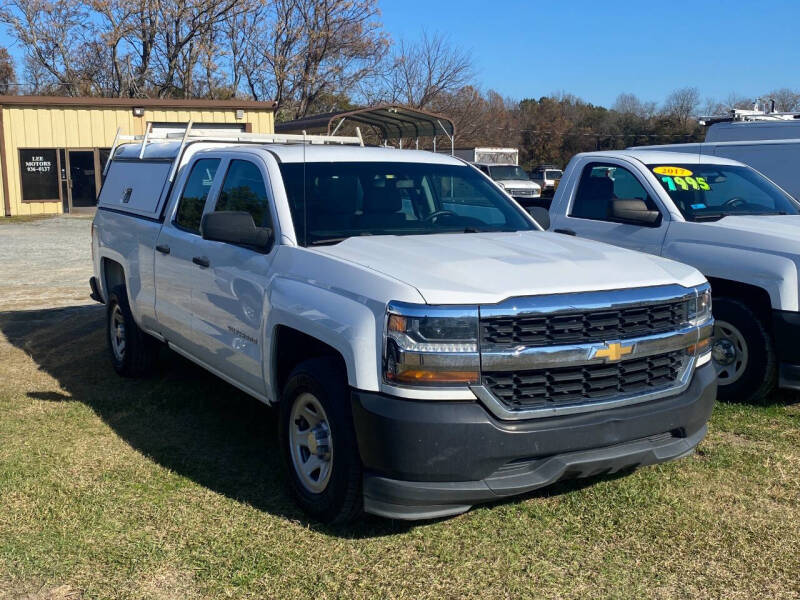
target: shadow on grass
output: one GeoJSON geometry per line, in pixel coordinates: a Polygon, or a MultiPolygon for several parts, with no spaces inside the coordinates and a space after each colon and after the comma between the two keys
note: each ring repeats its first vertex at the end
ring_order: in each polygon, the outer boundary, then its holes
{"type": "Polygon", "coordinates": [[[311,521],[296,506],[287,492],[277,440],[277,412],[167,349],[162,349],[156,373],[152,377],[137,380],[121,378],[113,370],[108,357],[104,335],[104,306],[91,305],[44,310],[0,312],[0,329],[10,343],[30,356],[39,368],[56,379],[63,391],[31,391],[26,395],[31,399],[50,402],[78,401],[87,405],[131,447],[161,465],[210,489],[269,513],[298,521],[309,527],[334,536],[351,538],[376,537],[407,531],[413,524],[368,517],[353,525],[330,527],[311,521]]]}
{"type": "MultiPolygon", "coordinates": [[[[327,527],[306,519],[287,493],[277,440],[277,412],[172,352],[163,349],[157,373],[152,378],[137,380],[121,378],[111,369],[104,338],[104,306],[93,305],[45,310],[0,313],[0,330],[12,344],[33,358],[38,367],[52,376],[68,394],[58,391],[36,391],[27,393],[30,399],[53,402],[78,401],[90,407],[131,447],[163,466],[208,488],[263,511],[297,521],[326,534],[348,538],[376,537],[400,533],[420,524],[366,517],[361,522],[347,526],[327,527]]],[[[587,479],[566,481],[521,497],[544,497],[575,491],[603,479],[619,478],[623,473],[587,479]]]]}

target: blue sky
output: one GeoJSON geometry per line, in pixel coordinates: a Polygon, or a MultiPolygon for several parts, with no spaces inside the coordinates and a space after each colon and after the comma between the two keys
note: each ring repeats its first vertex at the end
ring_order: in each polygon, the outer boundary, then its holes
{"type": "Polygon", "coordinates": [[[492,89],[512,98],[539,97],[557,91],[570,92],[590,102],[609,107],[620,92],[632,92],[644,100],[660,102],[672,89],[696,85],[703,98],[725,99],[732,91],[749,99],[776,88],[800,89],[800,40],[797,33],[800,20],[800,0],[688,2],[554,0],[549,2],[513,0],[379,0],[384,26],[393,38],[415,39],[423,29],[448,33],[454,43],[472,51],[478,71],[478,81],[483,89],[492,89]]]}

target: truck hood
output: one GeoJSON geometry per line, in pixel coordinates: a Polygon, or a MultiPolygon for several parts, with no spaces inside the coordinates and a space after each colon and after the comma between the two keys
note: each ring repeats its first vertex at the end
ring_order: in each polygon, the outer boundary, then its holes
{"type": "Polygon", "coordinates": [[[517,180],[512,179],[510,180],[495,180],[497,184],[502,184],[505,188],[522,189],[538,189],[541,187],[537,182],[521,180],[517,179],[517,180]]]}
{"type": "Polygon", "coordinates": [[[317,247],[316,251],[377,271],[415,287],[429,304],[488,304],[498,302],[510,297],[652,286],[676,283],[687,287],[700,284],[705,280],[695,268],[669,260],[601,243],[553,233],[531,231],[461,234],[438,234],[415,236],[367,236],[350,238],[336,245],[317,247]]]}
{"type": "Polygon", "coordinates": [[[736,247],[782,254],[800,254],[800,216],[786,215],[727,216],[718,221],[697,223],[687,222],[678,228],[681,232],[680,239],[687,235],[699,243],[722,244],[731,247],[736,247]]]}

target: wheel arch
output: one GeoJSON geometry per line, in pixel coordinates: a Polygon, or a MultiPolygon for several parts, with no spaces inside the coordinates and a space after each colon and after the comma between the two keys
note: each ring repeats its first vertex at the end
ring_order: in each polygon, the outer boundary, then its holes
{"type": "Polygon", "coordinates": [[[767,328],[771,331],[771,318],[772,304],[769,292],[765,289],[755,285],[749,284],[734,280],[717,277],[707,277],[712,289],[712,297],[730,297],[741,301],[748,305],[761,320],[767,328]]]}
{"type": "Polygon", "coordinates": [[[127,288],[127,284],[125,270],[121,263],[108,257],[101,257],[101,269],[102,279],[101,283],[106,301],[109,294],[113,288],[119,285],[123,285],[127,288]]]}
{"type": "Polygon", "coordinates": [[[281,393],[293,369],[303,361],[315,358],[330,357],[343,372],[347,375],[347,363],[343,354],[335,347],[309,334],[289,326],[280,324],[273,329],[270,368],[273,398],[278,402],[281,397],[281,393]]]}

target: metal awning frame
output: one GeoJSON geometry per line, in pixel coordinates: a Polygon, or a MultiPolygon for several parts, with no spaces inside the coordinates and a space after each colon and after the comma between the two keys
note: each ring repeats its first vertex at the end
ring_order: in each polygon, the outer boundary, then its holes
{"type": "Polygon", "coordinates": [[[413,138],[418,150],[420,137],[432,137],[434,152],[436,148],[436,137],[443,134],[451,144],[451,155],[454,151],[455,127],[451,120],[441,115],[400,105],[385,104],[371,107],[335,113],[327,113],[276,125],[276,130],[291,131],[303,131],[324,130],[329,135],[336,135],[345,122],[349,121],[370,127],[378,132],[385,146],[392,139],[397,139],[401,149],[403,138],[413,138]]]}

